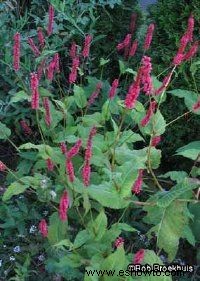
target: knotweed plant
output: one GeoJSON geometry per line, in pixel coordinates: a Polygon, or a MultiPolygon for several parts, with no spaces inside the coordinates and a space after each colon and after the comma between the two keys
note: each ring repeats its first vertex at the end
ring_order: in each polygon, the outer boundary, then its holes
{"type": "MultiPolygon", "coordinates": [[[[193,38],[194,18],[190,15],[185,33],[180,39],[179,48],[167,70],[160,75],[162,81],[153,75],[153,62],[151,58],[151,45],[156,24],[150,24],[143,42],[139,42],[136,36],[136,15],[132,14],[129,30],[113,51],[119,59],[119,70],[113,79],[103,74],[109,60],[100,60],[100,70],[94,77],[92,49],[95,43],[95,34],[85,34],[81,39],[73,38],[69,40],[66,53],[62,52],[65,48],[51,49],[59,13],[50,5],[47,26],[36,26],[34,36],[28,37],[25,49],[24,36],[17,31],[13,38],[13,72],[20,81],[18,91],[10,101],[28,109],[16,129],[24,143],[13,143],[15,131],[0,122],[1,137],[13,145],[18,157],[18,166],[13,170],[6,163],[0,162],[0,171],[7,176],[6,187],[1,197],[4,204],[10,204],[22,196],[22,200],[43,210],[35,214],[32,224],[38,226],[27,243],[39,245],[39,252],[28,253],[29,267],[34,267],[36,253],[44,256],[41,262],[47,272],[58,274],[67,280],[69,272],[74,272],[75,278],[82,280],[112,280],[107,276],[103,279],[90,277],[85,270],[126,270],[129,264],[163,264],[160,257],[161,251],[169,263],[176,259],[180,238],[187,239],[190,244],[195,245],[195,239],[190,226],[191,216],[188,206],[198,202],[198,190],[199,182],[196,178],[200,142],[193,142],[178,150],[177,154],[195,160],[190,172],[168,170],[167,174],[160,174],[158,169],[161,163],[162,141],[167,135],[167,127],[184,116],[179,116],[167,124],[160,109],[167,104],[167,95],[175,95],[184,99],[188,110],[187,114],[200,114],[200,102],[198,93],[181,90],[168,90],[171,82],[176,77],[176,72],[181,65],[193,59],[198,50],[199,42],[193,38]],[[139,44],[143,48],[137,69],[132,69],[133,60],[135,60],[139,44]],[[27,72],[25,54],[27,50],[31,63],[31,71],[27,72]],[[139,242],[138,236],[141,231],[146,239],[139,242]],[[68,65],[62,63],[67,59],[68,65]]],[[[6,232],[6,222],[0,226],[5,230],[5,235],[26,235],[26,225],[22,228],[14,224],[11,232],[6,232]]],[[[123,279],[116,274],[113,280],[133,280],[124,275],[123,279]]],[[[141,276],[139,280],[149,280],[147,276],[141,276]]],[[[19,263],[19,253],[15,256],[19,263]]],[[[164,280],[172,280],[170,275],[164,280]]]]}

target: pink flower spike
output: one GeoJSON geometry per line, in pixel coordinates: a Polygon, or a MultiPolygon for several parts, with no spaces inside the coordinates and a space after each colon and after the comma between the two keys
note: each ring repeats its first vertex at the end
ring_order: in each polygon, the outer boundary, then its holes
{"type": "Polygon", "coordinates": [[[133,260],[133,264],[141,264],[142,260],[143,261],[145,253],[145,250],[143,249],[141,249],[137,252],[136,253],[133,260]]]}
{"type": "Polygon", "coordinates": [[[44,71],[46,60],[45,58],[43,61],[42,59],[42,61],[38,67],[37,71],[38,79],[40,80],[44,71]]]}
{"type": "Polygon", "coordinates": [[[155,147],[159,144],[161,140],[161,136],[156,136],[152,138],[150,146],[151,145],[153,147],[155,147]]]}
{"type": "Polygon", "coordinates": [[[142,176],[143,178],[143,169],[140,169],[139,172],[139,174],[133,186],[132,187],[132,192],[135,194],[139,194],[141,191],[143,181],[142,176]]]}
{"type": "Polygon", "coordinates": [[[184,55],[180,53],[177,53],[173,60],[173,64],[177,66],[178,65],[179,65],[183,62],[184,58],[184,55]]]}
{"type": "Polygon", "coordinates": [[[53,162],[49,157],[46,161],[48,171],[53,171],[54,169],[54,163],[53,162]]]}
{"type": "Polygon", "coordinates": [[[114,245],[117,249],[118,248],[124,245],[124,239],[121,237],[119,237],[115,240],[114,245]]]}
{"type": "Polygon", "coordinates": [[[33,72],[35,73],[31,73],[31,86],[32,96],[31,105],[32,109],[38,109],[39,107],[39,92],[38,90],[39,82],[38,78],[37,73],[33,72]]]}
{"type": "Polygon", "coordinates": [[[32,130],[31,129],[25,120],[20,120],[20,122],[21,128],[22,128],[25,135],[31,135],[32,134],[32,130]]]}
{"type": "Polygon", "coordinates": [[[20,33],[17,32],[14,36],[13,38],[14,38],[13,54],[13,67],[15,71],[19,71],[20,67],[20,33]]]}
{"type": "Polygon", "coordinates": [[[121,50],[124,49],[124,43],[122,42],[123,43],[118,43],[117,47],[116,47],[119,52],[121,50]]]}
{"type": "Polygon", "coordinates": [[[90,97],[88,101],[87,106],[89,106],[93,104],[95,100],[99,95],[100,91],[102,87],[102,83],[100,81],[97,85],[95,90],[90,97]]]}
{"type": "Polygon", "coordinates": [[[72,65],[71,72],[69,76],[69,83],[71,84],[76,82],[78,69],[80,62],[79,57],[75,57],[73,60],[72,65]]]}
{"type": "Polygon", "coordinates": [[[193,41],[193,37],[194,25],[194,18],[192,14],[191,14],[188,20],[187,32],[189,40],[191,43],[193,41]]]}
{"type": "Polygon", "coordinates": [[[197,53],[199,45],[199,42],[197,41],[195,42],[194,43],[189,50],[184,56],[184,60],[186,61],[190,60],[194,55],[195,57],[196,52],[197,53]]]}
{"type": "Polygon", "coordinates": [[[132,45],[129,52],[129,57],[133,57],[135,54],[137,49],[138,43],[138,42],[139,41],[135,40],[132,45]]]}
{"type": "Polygon", "coordinates": [[[150,102],[150,105],[148,110],[145,116],[141,121],[141,126],[144,126],[142,127],[146,126],[149,122],[151,118],[154,113],[154,112],[156,109],[157,104],[156,101],[152,101],[154,102],[150,102]]]}
{"type": "Polygon", "coordinates": [[[193,111],[197,111],[200,110],[200,98],[193,106],[193,111]]]}
{"type": "Polygon", "coordinates": [[[144,45],[144,49],[146,52],[149,48],[151,44],[154,30],[155,29],[155,25],[153,23],[151,24],[150,24],[147,30],[147,33],[145,39],[144,45]]]}
{"type": "Polygon", "coordinates": [[[6,170],[6,166],[1,160],[0,162],[0,172],[4,172],[6,170]]]}
{"type": "Polygon", "coordinates": [[[69,52],[70,58],[73,59],[76,57],[77,47],[76,43],[73,41],[69,52]]]}
{"type": "Polygon", "coordinates": [[[160,95],[165,89],[166,91],[166,89],[168,86],[171,80],[172,74],[172,72],[170,72],[163,80],[163,82],[161,86],[157,89],[155,90],[154,95],[160,95]]]}
{"type": "Polygon", "coordinates": [[[45,40],[44,35],[42,31],[42,28],[40,27],[38,27],[37,31],[39,44],[41,49],[43,49],[45,45],[45,40]]]}
{"type": "Polygon", "coordinates": [[[67,220],[67,211],[69,207],[70,202],[69,197],[67,191],[64,191],[63,194],[60,199],[59,210],[59,214],[60,220],[64,222],[65,221],[67,220]]]}
{"type": "Polygon", "coordinates": [[[66,161],[66,171],[68,175],[68,176],[70,182],[74,182],[75,177],[74,174],[74,169],[73,164],[71,160],[72,159],[67,158],[66,161]]]}
{"type": "Polygon", "coordinates": [[[51,116],[50,109],[50,105],[48,97],[45,97],[43,100],[43,104],[45,111],[45,122],[47,126],[50,126],[52,121],[51,116]]]}
{"type": "Polygon", "coordinates": [[[153,89],[153,85],[151,77],[151,73],[152,67],[151,62],[151,58],[147,56],[144,56],[142,59],[141,76],[141,82],[143,86],[143,90],[146,95],[150,95],[152,93],[153,89]]]}
{"type": "Polygon", "coordinates": [[[39,50],[35,44],[32,38],[28,38],[28,43],[30,46],[35,56],[38,57],[40,55],[40,51],[39,50]]]}
{"type": "Polygon", "coordinates": [[[61,151],[63,154],[67,154],[67,148],[64,142],[62,142],[61,144],[60,142],[60,147],[61,151]]]}
{"type": "Polygon", "coordinates": [[[75,144],[67,153],[67,157],[70,159],[78,154],[82,144],[82,140],[80,138],[75,144]]]}
{"type": "Polygon", "coordinates": [[[133,34],[133,33],[135,30],[136,22],[137,18],[137,14],[135,13],[134,12],[131,16],[130,26],[129,29],[131,34],[133,34]]]}
{"type": "Polygon", "coordinates": [[[89,186],[90,180],[91,168],[89,164],[90,163],[85,163],[82,170],[82,174],[83,182],[86,187],[89,186]]]}
{"type": "Polygon", "coordinates": [[[54,15],[54,9],[52,5],[50,5],[49,8],[49,19],[47,33],[49,37],[51,35],[53,31],[53,27],[54,15]]]}
{"type": "Polygon", "coordinates": [[[39,224],[39,230],[40,232],[44,238],[48,236],[48,227],[45,219],[42,219],[39,224]]]}
{"type": "Polygon", "coordinates": [[[127,96],[126,96],[125,100],[124,104],[125,102],[125,107],[129,109],[133,109],[134,107],[140,92],[140,85],[139,87],[138,83],[134,82],[134,83],[130,85],[127,96]]]}
{"type": "Polygon", "coordinates": [[[112,85],[109,92],[109,99],[111,100],[115,97],[117,88],[118,88],[119,82],[119,81],[120,80],[116,79],[112,82],[112,85]]]}
{"type": "Polygon", "coordinates": [[[89,57],[90,47],[92,39],[92,36],[91,35],[87,35],[85,38],[84,45],[82,53],[82,55],[84,58],[89,57]]]}

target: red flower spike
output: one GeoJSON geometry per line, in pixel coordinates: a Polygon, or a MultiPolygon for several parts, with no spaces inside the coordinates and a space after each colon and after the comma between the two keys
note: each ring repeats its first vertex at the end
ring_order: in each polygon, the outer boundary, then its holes
{"type": "Polygon", "coordinates": [[[60,199],[59,210],[59,214],[60,220],[64,222],[65,221],[67,220],[67,211],[69,207],[70,202],[69,197],[67,191],[64,191],[63,194],[60,199]]]}
{"type": "Polygon", "coordinates": [[[194,43],[189,50],[184,56],[184,60],[186,61],[190,60],[194,55],[195,57],[196,52],[197,53],[199,45],[199,42],[197,41],[195,42],[194,43]]]}
{"type": "Polygon", "coordinates": [[[139,174],[132,188],[132,192],[135,194],[139,194],[141,191],[143,181],[142,176],[143,178],[143,169],[140,169],[139,172],[139,174]]]}
{"type": "Polygon", "coordinates": [[[135,108],[134,107],[140,92],[140,88],[139,83],[135,82],[131,84],[128,91],[127,95],[125,99],[125,107],[129,109],[135,108]]]}
{"type": "Polygon", "coordinates": [[[116,79],[112,82],[112,85],[109,92],[109,99],[111,100],[115,97],[117,88],[118,88],[119,82],[119,81],[120,80],[116,79]]]}
{"type": "Polygon", "coordinates": [[[124,42],[122,42],[117,45],[117,50],[119,51],[125,48],[125,47],[129,47],[130,46],[132,34],[127,34],[124,40],[122,41],[124,42]]]}
{"type": "Polygon", "coordinates": [[[154,94],[156,95],[160,95],[168,86],[171,80],[172,74],[172,72],[170,72],[163,80],[163,82],[161,86],[156,90],[155,90],[154,94]]]}
{"type": "Polygon", "coordinates": [[[80,138],[75,144],[67,153],[67,157],[70,159],[78,154],[82,144],[82,140],[80,138]]]}
{"type": "Polygon", "coordinates": [[[38,79],[40,80],[44,71],[46,60],[45,58],[43,61],[42,59],[42,61],[38,67],[37,71],[38,79]]]}
{"type": "Polygon", "coordinates": [[[83,182],[86,187],[89,186],[90,180],[91,168],[89,164],[89,163],[86,162],[84,165],[83,169],[82,170],[82,174],[83,182]]]}
{"type": "Polygon", "coordinates": [[[70,84],[75,83],[76,79],[77,79],[77,75],[78,69],[80,62],[79,57],[76,57],[73,59],[71,72],[69,76],[69,82],[70,84]]]}
{"type": "Polygon", "coordinates": [[[76,57],[77,47],[76,43],[73,41],[69,52],[70,58],[73,59],[76,57]]]}
{"type": "Polygon", "coordinates": [[[141,76],[141,82],[143,86],[143,90],[147,96],[151,94],[153,89],[153,85],[151,77],[151,73],[152,67],[151,62],[151,58],[147,56],[144,56],[142,59],[141,76]]]}
{"type": "Polygon", "coordinates": [[[13,38],[14,38],[13,54],[13,67],[15,71],[19,71],[20,67],[20,33],[17,32],[14,36],[13,38]]]}
{"type": "Polygon", "coordinates": [[[138,42],[136,39],[131,46],[129,53],[129,57],[133,57],[135,54],[138,46],[138,42]]]}
{"type": "Polygon", "coordinates": [[[42,29],[40,26],[37,30],[39,44],[41,49],[43,49],[45,45],[45,40],[44,35],[42,31],[42,29]]]}
{"type": "Polygon", "coordinates": [[[61,143],[60,144],[60,148],[63,154],[67,154],[67,148],[64,142],[63,142],[61,143]]]}
{"type": "Polygon", "coordinates": [[[148,110],[145,116],[141,121],[141,126],[143,126],[143,127],[147,125],[149,122],[156,109],[157,104],[156,101],[152,101],[154,102],[150,102],[150,105],[148,110]]]}
{"type": "Polygon", "coordinates": [[[95,90],[90,97],[88,101],[87,106],[89,106],[93,104],[95,100],[99,95],[100,91],[102,87],[102,83],[100,81],[97,85],[95,90]]]}
{"type": "Polygon", "coordinates": [[[155,25],[153,23],[151,24],[150,24],[147,30],[147,33],[145,39],[144,45],[144,49],[146,52],[149,48],[151,44],[154,30],[155,29],[155,25]]]}
{"type": "Polygon", "coordinates": [[[45,122],[47,126],[50,126],[52,121],[50,110],[50,105],[48,97],[45,97],[43,100],[43,104],[45,111],[45,122]]]}
{"type": "Polygon", "coordinates": [[[66,171],[68,175],[68,176],[70,182],[74,182],[75,177],[74,174],[74,169],[73,164],[71,160],[72,159],[67,158],[66,161],[66,171]]]}
{"type": "Polygon", "coordinates": [[[186,31],[188,35],[189,41],[192,42],[193,41],[193,37],[194,25],[194,18],[192,14],[191,14],[188,20],[188,22],[187,31],[186,31]]]}
{"type": "Polygon", "coordinates": [[[39,224],[39,230],[40,232],[44,238],[48,236],[48,227],[45,219],[42,219],[39,224]]]}
{"type": "Polygon", "coordinates": [[[47,33],[49,37],[51,35],[53,31],[53,27],[54,15],[54,9],[52,5],[50,5],[49,8],[49,19],[47,33]]]}
{"type": "Polygon", "coordinates": [[[197,111],[200,110],[200,98],[193,106],[193,111],[197,111]]]}
{"type": "Polygon", "coordinates": [[[38,78],[37,73],[31,73],[31,86],[32,96],[31,105],[32,109],[38,109],[39,107],[39,92],[38,90],[39,82],[38,78]]]}
{"type": "Polygon", "coordinates": [[[6,170],[6,166],[1,160],[0,162],[0,172],[4,172],[6,170]]]}
{"type": "Polygon", "coordinates": [[[58,73],[60,73],[60,63],[59,62],[60,58],[58,53],[56,53],[53,58],[53,60],[55,64],[55,71],[58,73]]]}
{"type": "Polygon", "coordinates": [[[131,15],[130,27],[129,28],[131,34],[133,34],[133,33],[135,30],[136,25],[137,15],[138,14],[134,13],[131,15]]]}
{"type": "Polygon", "coordinates": [[[33,134],[32,133],[32,130],[31,129],[25,120],[20,120],[20,123],[22,130],[23,128],[24,134],[29,135],[33,134]]]}
{"type": "Polygon", "coordinates": [[[54,169],[54,163],[53,162],[49,157],[46,161],[48,171],[53,171],[54,169]]]}
{"type": "Polygon", "coordinates": [[[35,56],[38,57],[40,55],[40,51],[39,50],[35,44],[32,38],[28,38],[28,43],[30,46],[35,56]]]}
{"type": "Polygon", "coordinates": [[[159,144],[161,140],[161,136],[156,136],[152,138],[150,146],[151,145],[153,147],[155,147],[159,144]]]}
{"type": "Polygon", "coordinates": [[[118,248],[124,245],[124,239],[121,237],[119,237],[115,240],[114,245],[117,249],[118,248]]]}
{"type": "Polygon", "coordinates": [[[141,264],[142,260],[143,261],[145,253],[145,250],[144,249],[140,249],[135,255],[133,260],[133,264],[141,264]]]}
{"type": "Polygon", "coordinates": [[[85,38],[84,45],[82,53],[82,55],[84,58],[89,57],[90,47],[92,39],[92,36],[91,35],[87,35],[85,38]]]}

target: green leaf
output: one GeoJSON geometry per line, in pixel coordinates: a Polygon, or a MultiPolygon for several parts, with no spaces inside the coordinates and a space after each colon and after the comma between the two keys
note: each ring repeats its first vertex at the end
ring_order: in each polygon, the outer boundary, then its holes
{"type": "Polygon", "coordinates": [[[126,67],[123,61],[119,60],[119,62],[120,74],[124,74],[126,71],[126,67]]]}
{"type": "Polygon", "coordinates": [[[177,182],[178,183],[182,182],[188,175],[185,171],[170,171],[166,173],[162,175],[162,174],[158,177],[163,178],[168,178],[168,177],[172,179],[172,180],[177,182]]]}
{"type": "MultiPolygon", "coordinates": [[[[119,270],[123,270],[125,269],[126,261],[125,252],[123,247],[118,247],[115,252],[111,254],[102,262],[101,266],[101,270],[111,270],[117,272],[119,272],[119,270]]],[[[122,280],[120,276],[117,276],[117,274],[115,274],[112,276],[104,275],[104,281],[118,281],[122,280]]]]}
{"type": "MultiPolygon", "coordinates": [[[[48,239],[50,244],[53,245],[54,245],[58,243],[63,240],[66,240],[67,228],[67,222],[62,222],[58,216],[58,213],[56,212],[51,215],[48,230],[48,239]]],[[[68,242],[68,239],[67,240],[68,242]]]]}
{"type": "Polygon", "coordinates": [[[200,153],[200,141],[193,141],[195,142],[190,142],[190,143],[180,148],[175,152],[177,152],[176,155],[181,155],[187,158],[194,160],[196,160],[198,156],[200,153]]]}
{"type": "MultiPolygon", "coordinates": [[[[198,94],[196,92],[180,89],[176,89],[168,92],[169,93],[180,98],[184,98],[185,105],[186,105],[189,110],[192,110],[194,104],[197,102],[198,98],[198,94]]],[[[195,111],[197,112],[192,112],[199,115],[200,115],[200,111],[195,111]]]]}
{"type": "Polygon", "coordinates": [[[39,183],[38,179],[33,177],[27,176],[25,177],[23,177],[18,181],[13,182],[11,185],[9,185],[4,194],[2,199],[5,201],[9,200],[12,196],[20,194],[24,192],[27,188],[31,187],[36,188],[37,185],[39,185],[39,183]]]}
{"type": "Polygon", "coordinates": [[[103,209],[100,213],[97,217],[94,221],[94,222],[89,223],[88,228],[91,234],[92,235],[93,235],[95,240],[98,241],[101,239],[106,231],[107,227],[107,218],[103,209]]]}
{"type": "Polygon", "coordinates": [[[112,229],[118,229],[122,231],[133,232],[137,231],[136,229],[129,225],[125,223],[115,223],[117,224],[113,224],[111,228],[112,229]]]}
{"type": "Polygon", "coordinates": [[[99,202],[102,206],[111,208],[112,209],[120,209],[124,208],[128,206],[129,202],[128,200],[125,200],[121,197],[119,191],[118,193],[115,186],[111,183],[106,182],[99,185],[92,185],[88,188],[88,192],[91,198],[92,198],[99,202]]]}
{"type": "Polygon", "coordinates": [[[182,237],[186,239],[187,239],[188,242],[194,247],[195,247],[195,243],[196,241],[193,233],[192,232],[191,228],[187,225],[186,225],[183,231],[183,235],[182,237]]]}
{"type": "Polygon", "coordinates": [[[100,66],[103,66],[107,64],[110,60],[111,59],[107,59],[107,60],[103,58],[101,58],[100,61],[100,66]]]}
{"type": "Polygon", "coordinates": [[[91,238],[90,235],[87,230],[83,230],[79,232],[76,236],[74,242],[73,248],[76,249],[80,247],[86,243],[91,238]]]}
{"type": "Polygon", "coordinates": [[[11,98],[10,103],[16,103],[20,101],[29,100],[30,100],[30,96],[24,91],[23,90],[18,92],[11,98]]]}
{"type": "Polygon", "coordinates": [[[178,248],[179,244],[179,240],[183,235],[183,231],[185,226],[188,222],[188,217],[186,216],[187,202],[173,201],[167,208],[163,208],[156,206],[145,206],[143,210],[148,212],[148,213],[144,221],[152,222],[155,226],[150,229],[149,232],[150,233],[154,232],[157,237],[157,246],[165,251],[168,255],[169,261],[171,261],[175,258],[178,248]]]}
{"type": "Polygon", "coordinates": [[[11,134],[11,130],[4,124],[0,122],[0,139],[6,140],[11,134]]]}
{"type": "Polygon", "coordinates": [[[84,90],[83,89],[83,88],[76,85],[74,85],[74,99],[78,107],[81,108],[85,107],[87,103],[87,101],[84,90]]]}

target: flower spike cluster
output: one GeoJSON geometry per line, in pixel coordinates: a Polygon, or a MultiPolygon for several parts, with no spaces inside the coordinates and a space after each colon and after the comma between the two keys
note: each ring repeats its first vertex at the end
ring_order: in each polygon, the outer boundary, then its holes
{"type": "Polygon", "coordinates": [[[153,89],[153,85],[151,77],[151,73],[152,67],[151,62],[151,58],[147,56],[145,56],[142,58],[141,77],[141,83],[143,86],[143,91],[146,95],[150,95],[151,94],[153,89]]]}

